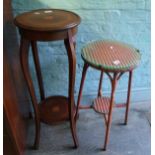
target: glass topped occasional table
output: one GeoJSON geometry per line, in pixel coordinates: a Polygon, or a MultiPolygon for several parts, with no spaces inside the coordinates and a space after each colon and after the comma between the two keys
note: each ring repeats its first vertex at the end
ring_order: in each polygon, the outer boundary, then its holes
{"type": "Polygon", "coordinates": [[[106,131],[105,140],[103,149],[106,150],[109,137],[111,123],[112,117],[112,112],[114,105],[114,97],[115,93],[116,85],[118,81],[123,74],[127,72],[129,73],[128,90],[127,96],[127,100],[126,104],[122,104],[122,105],[117,104],[117,106],[126,106],[125,119],[124,123],[127,124],[128,118],[129,106],[130,102],[131,84],[133,71],[138,65],[140,61],[141,57],[141,55],[137,49],[127,44],[118,42],[116,41],[102,40],[104,41],[96,41],[89,43],[84,47],[83,47],[81,55],[84,61],[84,65],[83,69],[81,82],[80,87],[77,104],[76,118],[77,118],[79,109],[87,109],[92,108],[97,112],[103,115],[105,119],[106,131]],[[86,74],[86,72],[89,66],[96,69],[101,71],[101,72],[98,91],[98,96],[94,101],[92,106],[83,106],[80,104],[82,95],[82,91],[86,74]],[[102,81],[104,72],[109,77],[111,84],[111,96],[109,97],[103,97],[102,94],[102,81]]]}
{"type": "Polygon", "coordinates": [[[80,17],[76,14],[72,12],[64,10],[52,9],[38,9],[40,10],[35,10],[18,15],[14,20],[15,25],[18,27],[21,38],[20,47],[20,56],[21,64],[24,75],[29,91],[32,101],[33,109],[34,107],[36,133],[35,136],[34,146],[36,149],[39,147],[40,131],[40,121],[45,123],[50,124],[56,123],[68,120],[70,121],[70,125],[75,147],[78,147],[78,140],[76,135],[75,114],[76,110],[74,100],[74,87],[75,79],[76,63],[75,44],[76,44],[75,40],[75,36],[77,32],[78,26],[80,23],[80,17]],[[53,96],[46,98],[44,92],[43,82],[41,72],[39,60],[37,48],[37,41],[55,41],[57,40],[63,40],[67,51],[69,64],[69,84],[68,97],[62,96],[53,96]],[[32,50],[35,66],[39,86],[40,94],[40,104],[38,104],[32,80],[30,74],[28,63],[28,58],[29,48],[30,44],[32,46],[32,50]]]}

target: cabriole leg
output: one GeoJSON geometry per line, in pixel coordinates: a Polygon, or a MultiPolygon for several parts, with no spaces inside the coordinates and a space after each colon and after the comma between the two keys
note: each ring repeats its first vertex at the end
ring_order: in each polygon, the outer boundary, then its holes
{"type": "Polygon", "coordinates": [[[79,144],[78,145],[78,140],[76,132],[76,123],[74,119],[74,90],[75,80],[76,64],[76,60],[75,47],[74,49],[75,42],[73,42],[72,32],[70,31],[68,31],[68,38],[64,40],[65,46],[68,54],[69,68],[69,89],[68,93],[69,99],[68,97],[69,102],[68,106],[69,112],[69,117],[71,130],[75,148],[77,148],[79,144]]]}
{"type": "Polygon", "coordinates": [[[37,47],[37,45],[36,41],[31,41],[32,50],[34,62],[37,76],[39,87],[40,93],[41,101],[45,99],[44,88],[43,87],[43,83],[41,71],[39,59],[37,47]]]}
{"type": "Polygon", "coordinates": [[[28,59],[28,55],[29,51],[30,41],[23,38],[21,38],[20,49],[20,59],[23,73],[28,87],[32,102],[33,108],[34,108],[35,120],[35,133],[34,148],[37,149],[39,148],[40,130],[40,122],[39,111],[37,103],[37,99],[36,98],[34,89],[32,81],[29,70],[28,59]]]}

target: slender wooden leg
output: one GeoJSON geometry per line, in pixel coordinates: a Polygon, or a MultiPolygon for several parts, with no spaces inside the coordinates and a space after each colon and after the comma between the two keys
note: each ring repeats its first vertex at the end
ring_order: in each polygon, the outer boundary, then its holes
{"type": "Polygon", "coordinates": [[[115,92],[117,81],[117,73],[114,73],[114,77],[111,81],[112,86],[111,97],[109,111],[108,115],[108,119],[106,129],[105,140],[104,144],[104,148],[102,149],[106,150],[109,139],[110,130],[112,118],[112,114],[114,99],[115,92]]]}
{"type": "Polygon", "coordinates": [[[40,122],[39,111],[37,103],[37,99],[36,98],[34,89],[30,74],[29,70],[28,59],[28,55],[29,51],[30,41],[27,40],[23,38],[21,38],[20,51],[20,58],[23,74],[24,72],[24,75],[29,91],[31,97],[32,103],[34,109],[35,117],[35,133],[34,148],[37,149],[39,148],[40,130],[40,122]]]}
{"type": "Polygon", "coordinates": [[[99,84],[98,93],[98,97],[101,97],[102,95],[102,87],[103,75],[103,71],[101,71],[100,79],[99,84]]]}
{"type": "Polygon", "coordinates": [[[76,49],[76,36],[73,36],[72,39],[73,41],[74,49],[76,49]]]}
{"type": "MultiPolygon", "coordinates": [[[[73,36],[72,37],[74,48],[75,52],[76,50],[76,36],[75,35],[73,36]]],[[[74,101],[74,117],[76,114],[76,109],[75,98],[74,101]]]]}
{"type": "Polygon", "coordinates": [[[39,59],[37,47],[37,45],[36,41],[31,41],[32,50],[34,62],[37,76],[39,87],[40,93],[41,101],[45,99],[45,97],[43,85],[42,75],[41,72],[39,59]]]}
{"type": "Polygon", "coordinates": [[[131,91],[132,77],[132,71],[130,71],[129,74],[128,88],[127,101],[126,106],[125,119],[124,124],[127,125],[128,121],[128,117],[130,102],[131,91]]]}
{"type": "Polygon", "coordinates": [[[68,38],[64,40],[65,46],[68,54],[69,68],[69,90],[68,94],[69,98],[68,97],[69,102],[68,107],[69,105],[69,117],[71,130],[75,148],[77,148],[79,144],[78,143],[78,139],[76,133],[76,123],[74,119],[74,89],[75,81],[76,65],[76,57],[74,45],[71,31],[69,29],[68,34],[68,38]]]}
{"type": "Polygon", "coordinates": [[[80,104],[81,100],[83,87],[86,74],[86,72],[88,68],[88,64],[85,63],[83,69],[81,82],[78,96],[77,105],[76,111],[75,120],[77,120],[79,109],[80,104]]]}

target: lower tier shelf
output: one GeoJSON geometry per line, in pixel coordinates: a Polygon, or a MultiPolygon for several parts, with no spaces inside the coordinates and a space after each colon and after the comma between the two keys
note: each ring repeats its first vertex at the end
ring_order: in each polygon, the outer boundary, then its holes
{"type": "Polygon", "coordinates": [[[97,112],[103,114],[108,114],[110,106],[110,98],[106,97],[99,97],[95,99],[93,103],[93,109],[97,112]]]}
{"type": "Polygon", "coordinates": [[[48,98],[47,98],[44,100],[39,104],[40,118],[41,122],[43,122],[47,124],[56,124],[69,120],[68,103],[68,98],[63,96],[53,96],[48,98]]]}

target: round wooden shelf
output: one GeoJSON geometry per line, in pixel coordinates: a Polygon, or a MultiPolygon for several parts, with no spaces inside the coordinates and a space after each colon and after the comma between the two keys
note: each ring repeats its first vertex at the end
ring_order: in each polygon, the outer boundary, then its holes
{"type": "Polygon", "coordinates": [[[48,124],[54,124],[61,123],[61,122],[69,120],[68,105],[68,98],[63,96],[53,96],[48,98],[47,98],[39,104],[40,116],[41,117],[40,120],[45,123],[48,124]]]}

